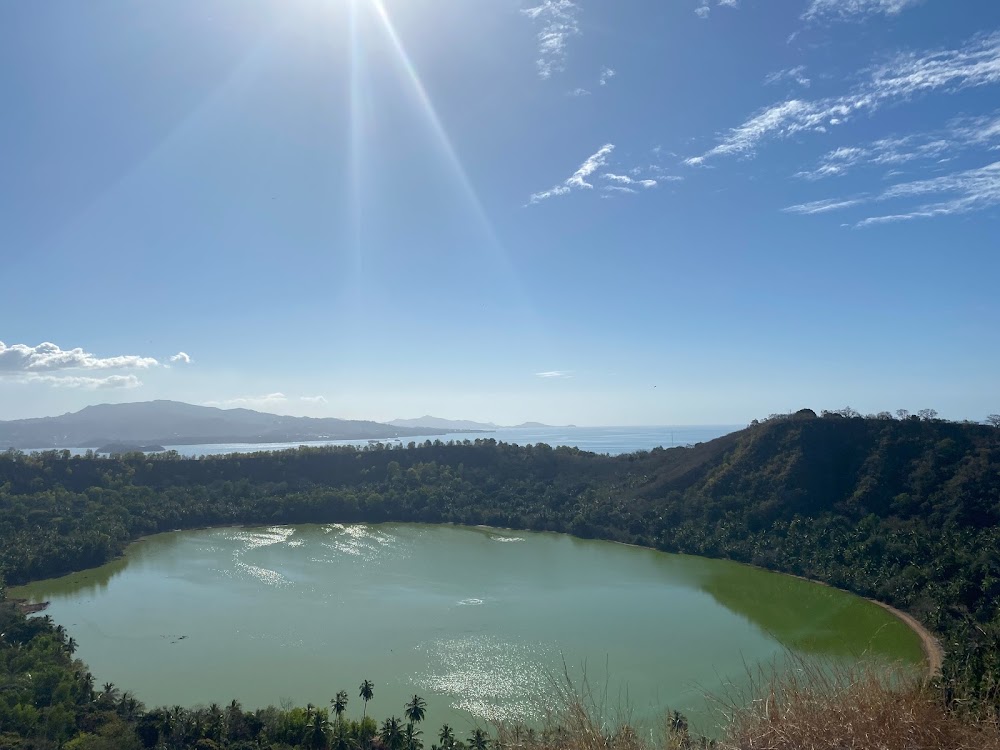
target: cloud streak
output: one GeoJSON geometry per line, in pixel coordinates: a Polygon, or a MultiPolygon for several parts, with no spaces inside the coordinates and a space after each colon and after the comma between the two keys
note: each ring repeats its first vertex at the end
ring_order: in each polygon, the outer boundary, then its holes
{"type": "Polygon", "coordinates": [[[860,17],[875,15],[896,15],[907,8],[917,5],[922,0],[814,0],[802,16],[803,20],[814,20],[833,17],[843,18],[860,17]]]}
{"type": "Polygon", "coordinates": [[[174,355],[169,358],[170,362],[175,363],[179,362],[186,364],[191,364],[194,360],[186,353],[182,351],[174,355]]]}
{"type": "Polygon", "coordinates": [[[787,81],[793,82],[803,87],[808,88],[811,84],[811,79],[805,76],[806,70],[806,65],[800,65],[795,67],[783,70],[776,71],[768,75],[764,81],[764,85],[775,85],[787,81]]]}
{"type": "Polygon", "coordinates": [[[572,371],[547,371],[536,373],[536,376],[545,379],[564,379],[572,377],[572,371]]]}
{"type": "Polygon", "coordinates": [[[535,204],[556,196],[564,195],[576,189],[593,189],[593,185],[586,180],[597,170],[605,166],[609,157],[615,148],[614,144],[607,143],[595,153],[586,159],[580,167],[571,176],[561,183],[547,190],[532,194],[529,199],[529,204],[535,204]]]}
{"type": "Polygon", "coordinates": [[[710,159],[728,156],[752,156],[764,140],[787,138],[803,132],[823,132],[859,115],[869,115],[889,104],[930,92],[950,92],[1000,83],[1000,32],[974,38],[960,48],[915,54],[911,53],[898,55],[892,61],[869,72],[868,79],[845,95],[815,99],[792,99],[772,105],[758,112],[723,136],[716,146],[701,155],[685,160],[688,165],[697,166],[710,159]]]}
{"type": "Polygon", "coordinates": [[[993,150],[1000,149],[1000,114],[953,120],[946,129],[901,137],[891,137],[877,140],[862,146],[846,146],[830,151],[822,157],[815,168],[797,173],[797,177],[813,180],[845,175],[854,170],[869,166],[897,166],[912,162],[925,161],[939,161],[974,147],[987,147],[993,150]]]}
{"type": "Polygon", "coordinates": [[[871,216],[856,223],[857,228],[921,219],[964,214],[1000,206],[1000,160],[982,167],[960,171],[934,178],[897,183],[876,195],[864,195],[847,198],[832,198],[786,207],[784,212],[806,215],[820,214],[862,205],[895,201],[916,201],[916,205],[898,211],[871,216]]]}
{"type": "Polygon", "coordinates": [[[580,34],[579,20],[579,8],[573,0],[543,0],[539,5],[520,11],[541,26],[537,34],[538,46],[538,56],[536,63],[539,76],[544,79],[550,78],[553,73],[565,70],[566,50],[569,39],[580,34]]]}
{"type": "Polygon", "coordinates": [[[786,207],[782,210],[787,213],[806,215],[821,214],[846,208],[861,204],[865,201],[859,197],[854,199],[825,199],[786,207]]]}
{"type": "MultiPolygon", "coordinates": [[[[612,173],[608,172],[603,174],[604,178],[617,184],[617,186],[626,186],[631,187],[635,186],[647,189],[655,188],[658,184],[657,180],[651,179],[635,179],[629,176],[612,173]]],[[[636,192],[633,188],[630,192],[636,192]]]]}

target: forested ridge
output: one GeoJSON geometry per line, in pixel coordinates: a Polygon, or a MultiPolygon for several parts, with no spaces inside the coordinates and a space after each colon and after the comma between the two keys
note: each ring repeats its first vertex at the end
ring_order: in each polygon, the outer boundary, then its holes
{"type": "MultiPolygon", "coordinates": [[[[121,553],[132,539],[155,532],[208,525],[367,521],[485,524],[631,542],[664,550],[728,558],[823,581],[907,609],[941,637],[947,656],[939,687],[946,701],[961,710],[997,708],[1000,655],[1000,428],[925,418],[859,417],[850,412],[819,416],[805,412],[774,417],[706,444],[611,457],[546,446],[517,446],[485,440],[362,449],[321,448],[198,459],[130,454],[108,458],[54,452],[26,455],[12,451],[0,455],[0,569],[10,585],[100,564],[121,553]]],[[[31,692],[9,636],[0,640],[0,729],[29,706],[39,713],[32,731],[24,725],[16,731],[62,741],[83,730],[81,706],[92,706],[95,696],[68,687],[61,700],[31,692]],[[60,711],[77,718],[52,731],[51,714],[60,711]]],[[[4,617],[38,631],[20,642],[65,655],[67,640],[41,621],[29,626],[7,605],[4,617]]],[[[56,670],[85,670],[67,654],[56,670]]],[[[136,726],[144,714],[116,719],[136,726]]]]}

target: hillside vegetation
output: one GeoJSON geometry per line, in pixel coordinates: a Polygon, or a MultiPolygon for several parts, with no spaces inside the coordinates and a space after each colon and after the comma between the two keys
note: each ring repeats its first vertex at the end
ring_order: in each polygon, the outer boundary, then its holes
{"type": "MultiPolygon", "coordinates": [[[[212,524],[389,521],[498,525],[631,542],[666,550],[733,559],[826,582],[907,609],[941,637],[948,656],[933,699],[952,713],[986,715],[1000,707],[1000,428],[927,419],[865,418],[835,414],[818,417],[808,411],[769,419],[739,432],[696,446],[610,457],[539,445],[521,447],[484,440],[364,449],[325,448],[199,459],[134,454],[105,459],[59,452],[26,455],[11,451],[0,455],[0,567],[10,584],[100,564],[121,553],[129,541],[147,533],[212,524]]],[[[86,691],[68,689],[40,698],[23,685],[23,660],[14,657],[9,640],[0,640],[0,729],[28,705],[38,713],[32,728],[19,733],[62,741],[78,733],[86,691]],[[59,710],[61,730],[52,730],[52,712],[59,710]]],[[[67,658],[61,669],[82,670],[67,658]]],[[[41,639],[54,637],[41,627],[41,639]]]]}

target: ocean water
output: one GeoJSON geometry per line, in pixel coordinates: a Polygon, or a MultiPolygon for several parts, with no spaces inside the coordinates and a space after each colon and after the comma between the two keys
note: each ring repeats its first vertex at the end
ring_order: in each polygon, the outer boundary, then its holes
{"type": "MultiPolygon", "coordinates": [[[[533,429],[525,428],[503,428],[483,433],[453,433],[399,438],[405,444],[410,442],[489,439],[520,445],[544,443],[553,446],[570,446],[593,452],[615,455],[660,447],[668,448],[705,442],[745,427],[745,425],[680,425],[672,426],[610,427],[558,427],[533,429]]],[[[231,443],[184,445],[170,445],[164,446],[186,456],[213,455],[290,449],[300,446],[365,445],[370,441],[366,439],[277,443],[231,443]]]]}

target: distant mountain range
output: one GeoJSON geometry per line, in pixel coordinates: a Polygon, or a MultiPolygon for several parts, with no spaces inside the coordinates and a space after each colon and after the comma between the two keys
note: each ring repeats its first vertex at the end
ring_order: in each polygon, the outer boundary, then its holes
{"type": "Polygon", "coordinates": [[[450,420],[426,415],[420,418],[410,419],[396,419],[387,423],[396,427],[423,429],[431,428],[448,431],[461,430],[482,430],[491,431],[497,429],[498,425],[491,423],[483,423],[466,420],[450,420]]]}
{"type": "Polygon", "coordinates": [[[222,443],[252,443],[350,439],[381,439],[443,434],[447,432],[496,429],[491,425],[468,427],[443,427],[387,424],[368,421],[282,416],[245,409],[222,409],[188,404],[174,401],[159,400],[146,402],[95,405],[62,416],[8,421],[0,421],[0,450],[8,448],[31,449],[94,447],[107,445],[180,445],[222,443]]]}

